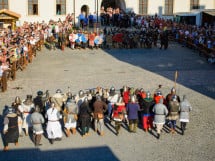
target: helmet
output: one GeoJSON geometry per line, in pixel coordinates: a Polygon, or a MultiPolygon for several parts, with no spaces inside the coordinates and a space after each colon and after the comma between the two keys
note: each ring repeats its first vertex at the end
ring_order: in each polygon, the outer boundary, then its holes
{"type": "Polygon", "coordinates": [[[162,94],[162,92],[161,91],[157,91],[156,94],[157,96],[161,96],[162,94]]]}
{"type": "Polygon", "coordinates": [[[142,88],[141,87],[140,92],[144,92],[144,89],[142,88]]]}
{"type": "Polygon", "coordinates": [[[37,94],[38,96],[42,96],[43,95],[43,91],[38,91],[37,94]]]}
{"type": "Polygon", "coordinates": [[[110,89],[110,94],[111,96],[115,95],[115,88],[112,86],[110,89]]]}
{"type": "Polygon", "coordinates": [[[15,99],[14,103],[17,104],[21,104],[21,100],[19,96],[16,96],[15,99]]]}
{"type": "Polygon", "coordinates": [[[171,93],[175,93],[176,91],[177,90],[173,87],[171,90],[171,93]]]}
{"type": "Polygon", "coordinates": [[[84,97],[84,92],[85,91],[81,90],[79,92],[79,97],[82,97],[80,98],[84,97]]]}
{"type": "Polygon", "coordinates": [[[113,86],[110,88],[110,92],[115,92],[115,88],[113,86]]]}
{"type": "Polygon", "coordinates": [[[57,89],[56,92],[57,93],[62,93],[61,89],[57,89]]]}
{"type": "Polygon", "coordinates": [[[8,107],[7,112],[7,114],[10,114],[15,113],[15,109],[12,107],[8,107]]]}
{"type": "Polygon", "coordinates": [[[151,97],[151,93],[148,91],[147,90],[146,97],[149,98],[151,97]]]}

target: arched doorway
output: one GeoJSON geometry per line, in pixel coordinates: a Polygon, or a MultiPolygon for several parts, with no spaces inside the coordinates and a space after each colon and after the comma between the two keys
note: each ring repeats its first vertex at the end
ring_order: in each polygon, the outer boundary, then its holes
{"type": "Polygon", "coordinates": [[[85,15],[87,17],[89,13],[89,6],[87,5],[83,5],[81,8],[81,13],[84,13],[84,17],[85,15]]]}
{"type": "Polygon", "coordinates": [[[125,0],[103,0],[101,4],[101,7],[104,7],[105,11],[108,7],[110,7],[114,9],[118,8],[123,11],[126,11],[126,7],[125,0]]]}

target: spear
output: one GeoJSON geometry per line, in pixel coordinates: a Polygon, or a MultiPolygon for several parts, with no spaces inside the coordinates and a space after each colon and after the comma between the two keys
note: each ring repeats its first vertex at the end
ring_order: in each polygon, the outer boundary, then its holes
{"type": "Polygon", "coordinates": [[[176,83],[178,76],[178,71],[176,69],[174,79],[174,87],[176,90],[176,83]]]}

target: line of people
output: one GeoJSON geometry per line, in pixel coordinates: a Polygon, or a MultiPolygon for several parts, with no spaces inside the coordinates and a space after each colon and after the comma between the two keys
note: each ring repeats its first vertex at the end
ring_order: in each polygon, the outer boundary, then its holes
{"type": "Polygon", "coordinates": [[[137,132],[138,122],[141,124],[144,131],[152,133],[154,128],[157,132],[157,138],[159,139],[164,125],[167,125],[173,135],[176,131],[176,120],[180,119],[181,125],[181,134],[183,135],[186,128],[186,125],[189,121],[189,113],[192,109],[191,105],[184,95],[182,102],[173,87],[171,91],[165,98],[159,89],[152,95],[148,90],[147,92],[142,89],[136,89],[125,86],[118,91],[113,87],[106,89],[99,87],[85,91],[81,90],[76,96],[71,94],[70,90],[65,94],[59,89],[51,97],[47,90],[44,95],[43,91],[37,91],[37,95],[33,100],[32,95],[27,95],[25,100],[21,101],[20,97],[17,96],[11,107],[7,107],[3,113],[4,119],[3,137],[4,145],[4,151],[8,151],[8,144],[11,143],[18,145],[18,138],[23,136],[23,127],[26,136],[30,135],[36,147],[41,145],[42,134],[48,138],[51,144],[62,139],[63,138],[63,130],[68,138],[72,134],[76,135],[77,129],[83,137],[88,136],[90,128],[93,128],[95,132],[101,136],[105,136],[105,124],[112,124],[114,121],[115,135],[119,136],[121,127],[122,126],[130,132],[135,133],[137,132]]]}

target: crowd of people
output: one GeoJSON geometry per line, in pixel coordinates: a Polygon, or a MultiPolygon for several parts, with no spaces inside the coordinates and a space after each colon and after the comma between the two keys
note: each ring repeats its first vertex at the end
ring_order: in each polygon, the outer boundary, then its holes
{"type": "Polygon", "coordinates": [[[80,90],[77,94],[73,94],[69,89],[67,93],[63,93],[60,89],[57,89],[55,94],[50,95],[49,91],[44,92],[38,90],[37,95],[34,99],[31,95],[27,95],[26,99],[22,100],[18,95],[9,107],[5,107],[3,114],[4,118],[3,138],[4,144],[4,151],[8,151],[8,144],[13,143],[18,144],[19,137],[23,137],[23,132],[26,136],[30,135],[36,147],[41,145],[41,138],[43,134],[48,139],[51,144],[62,139],[64,130],[66,137],[70,137],[71,133],[75,136],[77,129],[83,137],[89,136],[91,127],[95,133],[101,136],[105,136],[105,124],[112,124],[114,121],[115,132],[114,132],[117,137],[120,133],[121,125],[131,133],[137,133],[138,124],[139,122],[143,131],[152,133],[154,129],[157,133],[157,139],[159,139],[164,125],[166,130],[167,128],[171,134],[176,134],[176,121],[179,120],[181,125],[177,133],[181,133],[183,135],[186,128],[186,125],[189,121],[189,112],[193,109],[184,94],[182,101],[176,93],[175,88],[172,88],[170,93],[165,96],[162,94],[161,89],[157,89],[154,93],[151,93],[142,89],[136,89],[132,87],[123,86],[123,89],[117,90],[113,87],[106,89],[98,87],[84,91],[85,90],[80,90]]]}
{"type": "MultiPolygon", "coordinates": [[[[40,141],[43,134],[46,133],[51,145],[57,140],[61,140],[63,135],[62,128],[63,128],[67,137],[71,134],[76,134],[77,128],[83,137],[89,135],[90,128],[93,128],[95,132],[102,136],[105,134],[104,122],[109,123],[115,122],[115,134],[118,136],[122,125],[130,132],[136,132],[138,127],[138,122],[141,124],[144,131],[151,131],[156,128],[158,140],[159,139],[163,126],[167,126],[171,133],[175,134],[176,128],[176,120],[180,119],[181,125],[181,135],[186,128],[186,123],[189,122],[189,113],[192,108],[185,95],[182,102],[177,94],[174,87],[166,97],[159,90],[152,94],[141,89],[137,90],[126,86],[117,93],[114,88],[106,89],[99,87],[94,90],[86,91],[80,90],[77,95],[72,95],[70,91],[64,95],[61,90],[57,90],[53,96],[50,96],[48,90],[45,94],[41,91],[38,91],[37,96],[33,99],[32,95],[27,95],[26,99],[22,100],[17,96],[10,107],[5,108],[3,137],[4,143],[4,151],[8,151],[8,144],[12,142],[17,145],[19,137],[23,136],[23,128],[26,135],[31,135],[35,146],[41,145],[40,141]]],[[[132,17],[128,17],[130,23],[125,23],[124,18],[122,24],[126,24],[130,27],[125,26],[120,23],[113,21],[113,27],[107,26],[107,20],[101,20],[105,27],[99,29],[94,31],[77,29],[73,26],[73,17],[68,15],[65,20],[61,20],[55,21],[51,20],[47,23],[43,22],[28,23],[26,22],[21,26],[13,30],[9,27],[0,31],[0,72],[1,86],[4,86],[4,76],[5,71],[9,71],[11,77],[15,80],[15,70],[21,69],[25,69],[30,62],[36,57],[37,50],[42,50],[43,45],[50,49],[58,48],[63,51],[66,46],[72,49],[99,48],[138,48],[142,47],[149,48],[156,47],[159,39],[160,41],[160,48],[168,49],[168,40],[171,38],[182,43],[183,46],[187,46],[190,40],[198,50],[199,44],[205,45],[214,55],[215,41],[215,30],[214,26],[202,26],[200,27],[177,23],[170,20],[165,20],[155,16],[139,16],[132,13],[132,17]]]]}

